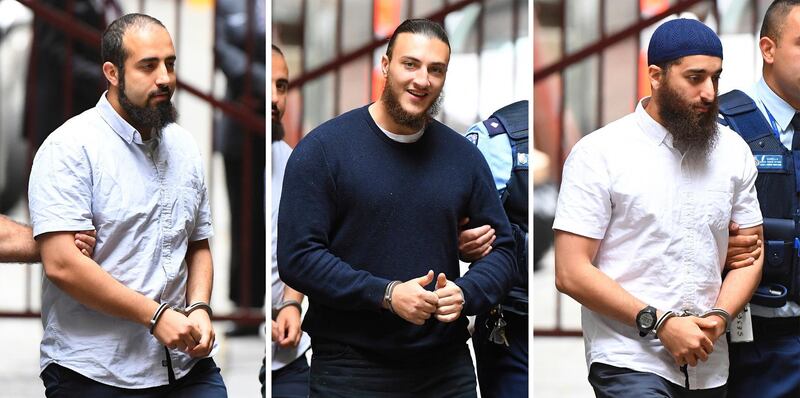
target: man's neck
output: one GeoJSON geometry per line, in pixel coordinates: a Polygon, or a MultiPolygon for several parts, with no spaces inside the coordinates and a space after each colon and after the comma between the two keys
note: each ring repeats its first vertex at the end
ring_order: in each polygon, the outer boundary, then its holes
{"type": "Polygon", "coordinates": [[[375,122],[384,129],[394,134],[403,135],[409,135],[417,133],[420,130],[399,124],[391,117],[386,109],[385,104],[380,99],[368,107],[368,111],[375,122]]]}
{"type": "Polygon", "coordinates": [[[653,96],[643,99],[642,105],[645,111],[658,123],[663,126],[664,126],[663,120],[661,118],[659,114],[659,108],[657,102],[653,100],[653,96]]]}

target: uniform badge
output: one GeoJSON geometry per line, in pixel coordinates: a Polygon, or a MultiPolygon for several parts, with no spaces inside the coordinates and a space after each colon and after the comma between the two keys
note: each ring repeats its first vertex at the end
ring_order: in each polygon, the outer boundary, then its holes
{"type": "Polygon", "coordinates": [[[528,153],[517,153],[517,163],[520,165],[527,165],[528,163],[528,153]]]}
{"type": "Polygon", "coordinates": [[[471,142],[475,145],[479,144],[478,143],[478,133],[470,133],[465,136],[470,142],[471,142]]]}
{"type": "Polygon", "coordinates": [[[755,163],[756,167],[759,172],[780,172],[784,171],[785,165],[783,155],[773,154],[754,154],[755,163]]]}

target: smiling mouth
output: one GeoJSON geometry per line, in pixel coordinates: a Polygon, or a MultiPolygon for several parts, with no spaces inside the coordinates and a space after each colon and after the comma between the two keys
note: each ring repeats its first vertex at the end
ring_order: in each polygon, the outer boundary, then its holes
{"type": "Polygon", "coordinates": [[[427,97],[429,93],[412,90],[406,90],[406,92],[407,92],[413,96],[413,97],[421,99],[427,97]]]}

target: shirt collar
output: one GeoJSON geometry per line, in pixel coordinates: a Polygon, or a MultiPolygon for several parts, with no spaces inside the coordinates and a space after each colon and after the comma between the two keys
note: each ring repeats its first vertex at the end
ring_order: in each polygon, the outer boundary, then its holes
{"type": "MultiPolygon", "coordinates": [[[[96,106],[97,109],[100,115],[111,128],[116,133],[128,144],[135,143],[140,145],[144,143],[140,133],[124,119],[120,116],[107,99],[107,90],[101,96],[96,106]]],[[[156,133],[151,136],[157,140],[160,138],[160,134],[156,133]]]]}
{"type": "Polygon", "coordinates": [[[644,104],[650,101],[651,97],[644,97],[639,102],[635,110],[635,114],[638,120],[638,124],[646,136],[656,145],[664,144],[670,148],[673,148],[672,137],[668,132],[664,126],[659,123],[648,114],[644,107],[644,104]]]}
{"type": "Polygon", "coordinates": [[[797,111],[790,105],[776,94],[766,83],[762,77],[756,84],[755,90],[757,98],[761,100],[763,105],[773,117],[780,131],[786,131],[790,125],[792,119],[797,111]]]}

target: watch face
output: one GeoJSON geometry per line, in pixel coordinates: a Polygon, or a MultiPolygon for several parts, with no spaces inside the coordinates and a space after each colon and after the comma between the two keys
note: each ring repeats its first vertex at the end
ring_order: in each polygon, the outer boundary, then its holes
{"type": "Polygon", "coordinates": [[[652,313],[648,312],[644,312],[639,315],[638,319],[638,323],[641,329],[642,328],[649,328],[653,326],[655,322],[655,317],[652,313]]]}

